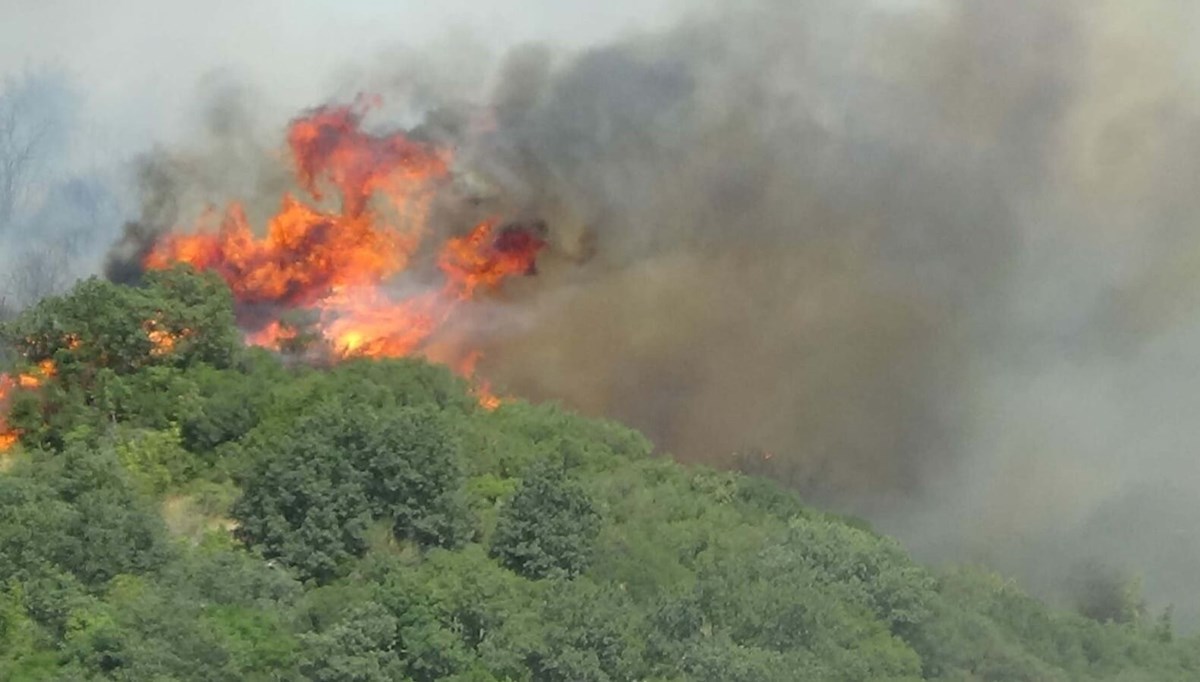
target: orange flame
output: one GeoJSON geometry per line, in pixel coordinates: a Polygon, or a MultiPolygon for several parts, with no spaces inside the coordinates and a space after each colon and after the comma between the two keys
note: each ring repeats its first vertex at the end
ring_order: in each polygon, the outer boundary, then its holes
{"type": "Polygon", "coordinates": [[[497,409],[505,401],[492,391],[490,382],[476,376],[476,366],[483,353],[474,350],[461,360],[454,368],[460,375],[473,380],[474,384],[474,394],[480,405],[489,411],[497,409]]]}
{"type": "Polygon", "coordinates": [[[6,419],[8,408],[8,402],[17,383],[9,376],[5,374],[0,374],[0,453],[10,449],[19,439],[20,433],[9,426],[6,419]]]}
{"type": "Polygon", "coordinates": [[[0,374],[0,452],[6,451],[16,444],[21,435],[20,430],[11,427],[7,422],[8,403],[16,390],[33,390],[42,386],[46,380],[55,376],[57,369],[52,360],[42,360],[33,371],[25,373],[19,373],[15,378],[6,374],[0,374]]]}
{"type": "MultiPolygon", "coordinates": [[[[181,262],[219,274],[231,287],[248,343],[278,350],[299,336],[298,330],[279,319],[287,310],[304,309],[316,313],[318,334],[334,357],[396,357],[427,354],[431,343],[462,304],[500,286],[507,278],[534,273],[535,260],[546,242],[535,231],[522,228],[500,228],[495,220],[482,223],[465,236],[450,239],[440,250],[437,261],[443,282],[406,295],[398,295],[384,285],[406,268],[425,237],[428,211],[437,183],[449,175],[450,153],[399,134],[375,135],[362,131],[362,119],[372,102],[360,99],[355,105],[321,108],[291,123],[287,137],[300,187],[317,202],[323,198],[322,185],[332,185],[340,197],[340,210],[327,210],[285,193],[279,212],[269,220],[264,237],[256,237],[241,205],[233,202],[226,210],[218,228],[166,235],[154,247],[143,264],[157,270],[181,262]]],[[[473,378],[479,351],[461,347],[443,359],[464,377],[473,378]]],[[[481,404],[490,407],[498,402],[484,383],[477,381],[481,404]]],[[[154,336],[158,331],[147,329],[158,348],[172,348],[174,341],[154,336]]]]}
{"type": "Polygon", "coordinates": [[[177,333],[162,328],[160,320],[152,319],[144,322],[142,326],[152,345],[150,355],[154,357],[161,357],[169,354],[174,351],[178,342],[191,334],[190,330],[185,329],[177,333]]]}

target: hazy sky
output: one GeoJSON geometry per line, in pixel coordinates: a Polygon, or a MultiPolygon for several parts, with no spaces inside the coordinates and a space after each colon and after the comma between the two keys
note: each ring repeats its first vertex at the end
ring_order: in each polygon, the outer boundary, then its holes
{"type": "Polygon", "coordinates": [[[151,0],[0,0],[0,74],[9,74],[24,67],[50,64],[65,68],[83,85],[90,122],[120,146],[130,138],[159,139],[178,131],[194,107],[197,84],[205,74],[224,69],[253,86],[273,104],[291,110],[315,104],[329,96],[334,71],[376,58],[380,51],[390,47],[443,42],[450,31],[468,32],[494,47],[535,39],[567,44],[594,42],[619,32],[654,27],[677,15],[683,0],[609,0],[604,2],[548,0],[442,0],[436,4],[417,0],[198,0],[188,2],[151,0]]]}

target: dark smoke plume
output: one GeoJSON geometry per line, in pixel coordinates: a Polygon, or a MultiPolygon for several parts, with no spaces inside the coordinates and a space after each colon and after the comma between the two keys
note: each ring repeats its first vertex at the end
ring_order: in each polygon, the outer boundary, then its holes
{"type": "Polygon", "coordinates": [[[194,144],[184,149],[156,148],[143,154],[132,163],[140,203],[138,217],[126,223],[119,238],[107,254],[103,267],[104,274],[114,281],[129,283],[137,281],[142,273],[142,262],[162,233],[194,223],[199,214],[222,210],[231,199],[245,202],[248,213],[258,224],[278,206],[279,197],[288,185],[289,172],[272,146],[272,131],[255,117],[256,96],[230,74],[216,71],[200,84],[199,100],[204,103],[199,116],[200,132],[194,144]]]}
{"type": "Polygon", "coordinates": [[[542,216],[553,227],[558,256],[520,298],[518,323],[495,335],[485,368],[499,385],[526,397],[555,400],[637,425],[677,458],[745,468],[778,478],[826,504],[868,515],[932,559],[983,560],[1021,575],[1046,594],[1068,594],[1079,566],[1097,562],[1144,579],[1154,603],[1177,602],[1181,620],[1195,622],[1198,604],[1182,575],[1200,575],[1200,516],[1180,496],[1164,494],[1164,480],[1200,481],[1189,451],[1200,431],[1184,424],[1200,393],[1177,373],[1197,358],[1194,235],[1197,102],[1181,95],[1188,55],[1183,39],[1139,55],[1137,37],[1163,37],[1194,11],[1178,2],[1153,2],[1129,29],[1130,10],[1114,3],[979,0],[895,9],[890,2],[849,2],[766,2],[702,12],[673,30],[571,55],[531,46],[508,55],[491,94],[494,131],[465,140],[463,165],[487,180],[507,210],[542,216]]]}
{"type": "Polygon", "coordinates": [[[832,497],[917,493],[931,477],[954,467],[964,446],[963,410],[971,390],[971,355],[994,312],[1005,306],[1021,249],[1020,212],[1048,175],[1048,152],[1071,96],[1070,64],[1077,50],[1069,22],[1043,3],[973,3],[942,18],[937,29],[909,14],[889,15],[870,3],[779,2],[699,16],[665,35],[647,36],[555,60],[549,51],[527,48],[508,57],[493,95],[496,130],[468,144],[467,162],[520,211],[542,215],[555,227],[560,252],[592,251],[585,265],[570,262],[549,273],[529,302],[537,321],[499,343],[490,364],[499,381],[525,396],[553,398],[636,424],[679,458],[720,463],[746,451],[772,452],[771,473],[811,494],[832,497]]]}

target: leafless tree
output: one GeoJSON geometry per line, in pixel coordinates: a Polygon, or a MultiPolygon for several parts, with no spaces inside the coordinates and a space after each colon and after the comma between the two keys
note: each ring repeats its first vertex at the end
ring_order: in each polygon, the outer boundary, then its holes
{"type": "Polygon", "coordinates": [[[30,115],[28,104],[19,91],[9,80],[0,91],[0,226],[6,226],[11,220],[26,188],[40,146],[48,134],[50,126],[47,121],[40,121],[30,115]]]}
{"type": "Polygon", "coordinates": [[[40,69],[26,71],[0,80],[0,229],[11,225],[21,205],[35,185],[39,169],[50,161],[64,141],[65,128],[70,109],[71,88],[67,76],[53,69],[40,69]]]}
{"type": "Polygon", "coordinates": [[[16,306],[21,307],[32,305],[45,297],[64,292],[71,284],[72,278],[70,274],[72,270],[69,256],[62,247],[52,245],[42,244],[25,248],[18,256],[10,261],[9,268],[3,279],[4,297],[16,306]]]}

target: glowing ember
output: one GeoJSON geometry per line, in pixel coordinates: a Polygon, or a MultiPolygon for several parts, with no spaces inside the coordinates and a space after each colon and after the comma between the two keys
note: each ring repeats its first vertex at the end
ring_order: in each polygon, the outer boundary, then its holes
{"type": "Polygon", "coordinates": [[[179,340],[191,334],[189,330],[184,330],[177,334],[161,328],[159,320],[148,320],[142,326],[152,344],[150,354],[155,357],[161,357],[174,351],[179,340]]]}
{"type": "Polygon", "coordinates": [[[474,393],[481,406],[489,410],[495,410],[503,403],[503,399],[493,393],[490,382],[485,379],[478,378],[475,374],[478,361],[482,356],[481,352],[476,351],[468,354],[454,369],[461,375],[474,380],[474,393]]]}
{"type": "MultiPolygon", "coordinates": [[[[298,338],[299,330],[279,318],[291,309],[313,310],[317,319],[315,331],[335,357],[394,357],[429,354],[429,347],[460,305],[516,276],[533,274],[537,256],[545,245],[538,229],[500,226],[491,220],[441,246],[437,262],[444,281],[407,295],[397,295],[384,285],[405,270],[426,234],[427,213],[437,182],[449,176],[449,153],[398,134],[371,135],[360,128],[369,101],[361,100],[353,106],[322,108],[292,123],[287,136],[299,184],[316,202],[322,200],[322,185],[331,185],[340,196],[340,210],[326,210],[291,195],[283,195],[279,212],[269,221],[264,237],[256,237],[240,204],[229,205],[218,228],[168,235],[159,241],[145,260],[146,267],[157,270],[181,262],[219,274],[231,287],[249,343],[279,350],[298,338]]],[[[479,351],[464,346],[448,352],[442,342],[437,357],[468,378],[474,378],[479,351]]],[[[476,381],[482,405],[493,408],[498,401],[483,382],[476,381]]],[[[147,328],[157,348],[172,348],[174,340],[147,328]]]]}
{"type": "Polygon", "coordinates": [[[8,411],[8,401],[16,385],[15,381],[7,375],[0,374],[0,452],[10,449],[19,439],[19,432],[10,428],[5,417],[8,411]]]}
{"type": "Polygon", "coordinates": [[[41,387],[45,381],[55,375],[57,369],[52,360],[44,360],[34,369],[27,373],[20,373],[15,377],[5,374],[0,374],[0,453],[10,449],[19,439],[21,434],[19,430],[10,427],[6,419],[9,401],[17,389],[32,390],[41,387]]]}

